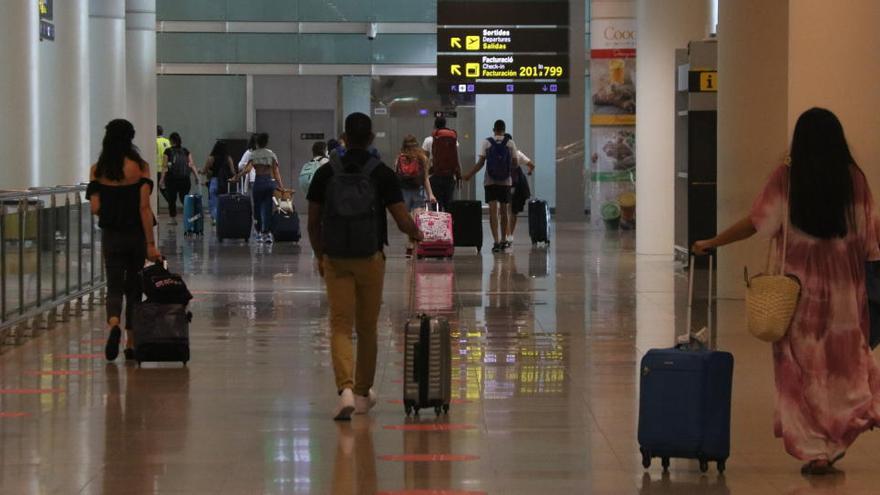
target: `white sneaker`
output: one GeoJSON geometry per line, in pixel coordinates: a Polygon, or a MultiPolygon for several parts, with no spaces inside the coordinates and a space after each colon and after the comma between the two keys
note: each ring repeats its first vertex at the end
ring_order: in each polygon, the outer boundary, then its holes
{"type": "Polygon", "coordinates": [[[338,403],[334,413],[334,420],[349,420],[352,414],[355,410],[355,397],[351,389],[347,388],[339,395],[338,403]]]}
{"type": "Polygon", "coordinates": [[[372,408],[376,406],[377,402],[377,396],[371,388],[369,391],[369,395],[365,397],[359,395],[355,396],[355,414],[367,414],[372,408]]]}
{"type": "Polygon", "coordinates": [[[256,233],[256,241],[257,243],[261,243],[263,240],[263,238],[262,233],[256,233]]]}
{"type": "Polygon", "coordinates": [[[273,243],[273,237],[271,233],[267,233],[263,234],[263,242],[267,244],[269,244],[273,243]]]}

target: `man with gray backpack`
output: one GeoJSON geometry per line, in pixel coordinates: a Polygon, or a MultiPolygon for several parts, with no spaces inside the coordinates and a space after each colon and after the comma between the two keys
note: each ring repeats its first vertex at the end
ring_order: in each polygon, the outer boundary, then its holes
{"type": "Polygon", "coordinates": [[[372,389],[376,366],[377,346],[377,327],[384,283],[385,263],[384,247],[388,244],[388,230],[385,209],[390,212],[399,229],[416,242],[423,237],[406,209],[396,173],[368,151],[374,137],[370,118],[362,113],[353,113],[345,119],[346,152],[343,158],[333,152],[329,164],[319,167],[313,178],[307,196],[309,203],[308,230],[319,272],[325,281],[330,309],[331,353],[339,399],[333,419],[348,420],[352,414],[366,414],[377,402],[376,396],[372,389]],[[357,360],[353,357],[352,328],[357,332],[357,360]]]}

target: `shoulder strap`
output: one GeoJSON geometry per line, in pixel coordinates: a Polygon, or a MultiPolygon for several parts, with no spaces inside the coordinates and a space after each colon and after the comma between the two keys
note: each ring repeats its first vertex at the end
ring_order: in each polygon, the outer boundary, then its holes
{"type": "Polygon", "coordinates": [[[364,166],[362,170],[363,174],[370,177],[373,172],[381,163],[378,159],[373,156],[371,156],[364,166]]]}
{"type": "Polygon", "coordinates": [[[511,137],[509,134],[505,134],[503,141],[500,144],[504,146],[506,146],[511,139],[511,137]]]}
{"type": "Polygon", "coordinates": [[[491,145],[495,146],[493,145],[499,144],[495,141],[494,137],[489,137],[486,139],[490,144],[491,145]]]}
{"type": "Polygon", "coordinates": [[[340,175],[345,173],[344,167],[338,154],[334,152],[331,156],[329,164],[330,164],[335,174],[340,175]]]}

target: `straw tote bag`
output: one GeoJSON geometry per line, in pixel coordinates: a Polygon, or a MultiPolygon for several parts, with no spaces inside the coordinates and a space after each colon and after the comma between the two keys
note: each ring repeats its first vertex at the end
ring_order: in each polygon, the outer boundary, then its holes
{"type": "Polygon", "coordinates": [[[766,342],[776,342],[786,335],[798,303],[801,291],[801,285],[797,277],[785,273],[785,268],[789,223],[789,206],[787,197],[784,215],[782,249],[781,257],[774,270],[770,270],[770,260],[777,244],[772,241],[769,247],[765,272],[749,278],[747,268],[745,274],[747,287],[746,296],[747,326],[750,333],[757,338],[766,342]]]}

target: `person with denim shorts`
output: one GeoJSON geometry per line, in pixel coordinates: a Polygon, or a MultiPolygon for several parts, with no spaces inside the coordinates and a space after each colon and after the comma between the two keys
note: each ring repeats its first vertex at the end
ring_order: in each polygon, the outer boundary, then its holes
{"type": "MultiPolygon", "coordinates": [[[[431,183],[428,177],[428,159],[414,135],[407,135],[404,139],[397,161],[396,170],[403,196],[404,204],[414,220],[424,211],[428,203],[437,203],[433,193],[431,183]]],[[[410,243],[407,247],[406,253],[408,257],[412,256],[414,246],[410,243]]]]}

